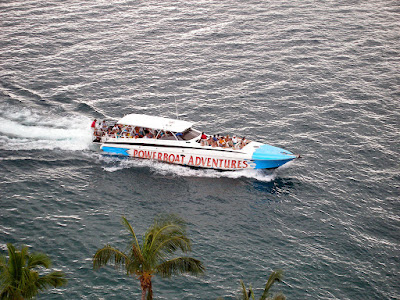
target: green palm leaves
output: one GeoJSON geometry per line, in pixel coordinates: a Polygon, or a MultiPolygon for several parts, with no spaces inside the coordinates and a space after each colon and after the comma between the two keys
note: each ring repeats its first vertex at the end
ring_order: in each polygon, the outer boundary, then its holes
{"type": "Polygon", "coordinates": [[[63,285],[67,282],[62,272],[55,271],[45,275],[40,276],[36,268],[49,268],[51,264],[51,261],[48,256],[42,253],[37,253],[29,254],[28,247],[22,247],[21,250],[17,250],[12,244],[7,244],[8,254],[9,258],[8,259],[4,256],[0,256],[0,299],[30,299],[36,296],[39,292],[51,287],[58,287],[63,285]]]}
{"type": "MultiPolygon", "coordinates": [[[[276,270],[278,271],[273,271],[269,277],[260,300],[284,300],[287,298],[282,294],[281,293],[274,295],[271,299],[269,296],[269,291],[273,284],[278,281],[278,282],[282,281],[283,275],[283,271],[281,270],[276,270]]],[[[241,279],[240,282],[242,290],[242,294],[241,299],[246,300],[255,300],[255,296],[252,288],[250,284],[248,292],[243,281],[241,279]]]]}
{"type": "Polygon", "coordinates": [[[186,226],[184,221],[180,218],[174,215],[164,215],[155,219],[154,223],[146,232],[140,245],[132,227],[125,217],[122,218],[122,223],[130,233],[130,237],[128,251],[123,252],[109,245],[107,245],[97,251],[93,258],[93,268],[97,269],[108,264],[114,265],[117,268],[124,269],[127,275],[136,275],[140,281],[143,299],[148,291],[148,298],[152,299],[152,292],[151,279],[153,275],[159,275],[163,277],[168,277],[185,273],[189,273],[193,275],[198,275],[204,273],[204,266],[199,260],[189,257],[170,258],[172,254],[179,250],[184,253],[191,251],[191,243],[186,234],[186,226]]]}

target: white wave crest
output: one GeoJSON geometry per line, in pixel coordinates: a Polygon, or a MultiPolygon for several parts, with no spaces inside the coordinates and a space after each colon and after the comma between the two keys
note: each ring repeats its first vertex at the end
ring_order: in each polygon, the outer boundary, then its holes
{"type": "Polygon", "coordinates": [[[45,149],[82,150],[89,149],[91,142],[91,138],[90,119],[84,116],[60,116],[48,114],[49,115],[40,115],[27,109],[17,111],[15,110],[6,110],[1,113],[0,118],[0,149],[7,150],[26,150],[45,149]]]}

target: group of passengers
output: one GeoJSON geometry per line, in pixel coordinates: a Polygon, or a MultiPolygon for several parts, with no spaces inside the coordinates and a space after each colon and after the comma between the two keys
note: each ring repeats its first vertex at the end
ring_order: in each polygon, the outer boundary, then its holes
{"type": "MultiPolygon", "coordinates": [[[[129,125],[116,124],[107,124],[106,121],[99,122],[95,119],[91,126],[93,130],[95,138],[95,141],[100,141],[102,137],[111,138],[132,138],[167,139],[175,136],[178,140],[182,140],[182,133],[177,133],[173,134],[172,132],[160,130],[156,130],[149,128],[137,127],[129,125]]],[[[231,137],[228,135],[224,136],[216,135],[206,135],[203,131],[200,140],[200,144],[203,146],[220,147],[224,148],[241,149],[250,142],[244,137],[240,139],[235,136],[231,137]]]]}
{"type": "MultiPolygon", "coordinates": [[[[94,135],[98,138],[104,137],[113,138],[155,138],[159,139],[164,137],[173,136],[172,132],[160,130],[154,130],[150,128],[138,127],[133,126],[129,125],[124,125],[115,123],[114,125],[109,126],[105,121],[97,123],[97,120],[94,120],[91,127],[92,127],[94,131],[94,135]]],[[[178,138],[183,134],[179,133],[174,135],[178,138]]]]}
{"type": "Polygon", "coordinates": [[[203,132],[201,136],[201,138],[200,142],[202,146],[206,146],[219,147],[226,148],[241,149],[249,143],[249,141],[244,137],[240,139],[235,136],[231,137],[228,135],[224,136],[216,135],[211,136],[213,135],[208,136],[203,132]]]}

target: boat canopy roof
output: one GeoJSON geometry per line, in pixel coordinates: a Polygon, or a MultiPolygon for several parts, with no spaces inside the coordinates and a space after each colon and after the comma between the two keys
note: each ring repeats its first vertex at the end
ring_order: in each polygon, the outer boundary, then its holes
{"type": "Polygon", "coordinates": [[[167,131],[178,132],[182,132],[191,127],[192,127],[193,123],[186,121],[166,118],[141,114],[128,114],[122,118],[117,122],[118,124],[135,126],[140,127],[149,128],[167,131]]]}

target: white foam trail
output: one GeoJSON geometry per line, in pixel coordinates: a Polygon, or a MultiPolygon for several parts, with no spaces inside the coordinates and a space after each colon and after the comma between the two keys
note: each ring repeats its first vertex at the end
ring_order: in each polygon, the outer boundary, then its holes
{"type": "Polygon", "coordinates": [[[266,174],[265,171],[252,169],[236,171],[219,171],[211,169],[196,169],[183,166],[159,162],[150,160],[134,159],[126,158],[122,159],[116,156],[115,157],[107,156],[103,156],[101,159],[112,166],[103,167],[104,171],[113,172],[128,168],[137,167],[149,167],[154,173],[165,176],[169,175],[176,176],[193,177],[216,178],[231,178],[235,179],[242,178],[248,178],[255,179],[259,181],[269,182],[274,180],[276,177],[276,173],[266,174]]]}
{"type": "MultiPolygon", "coordinates": [[[[17,110],[8,110],[6,109],[1,112],[0,119],[0,149],[9,150],[29,150],[44,149],[51,150],[55,149],[70,150],[86,150],[91,148],[92,142],[92,135],[90,127],[91,120],[84,116],[74,115],[76,116],[58,117],[55,115],[40,115],[27,109],[17,110]]],[[[209,178],[249,178],[267,182],[273,181],[276,177],[276,173],[268,174],[261,170],[219,171],[211,169],[195,169],[187,167],[159,162],[155,161],[107,156],[97,154],[106,165],[103,169],[109,172],[113,172],[128,168],[148,167],[156,174],[167,176],[202,177],[209,178]]]]}
{"type": "Polygon", "coordinates": [[[78,116],[58,117],[54,115],[47,115],[45,116],[36,114],[26,109],[19,111],[3,111],[0,117],[0,149],[9,150],[61,149],[66,150],[82,150],[89,149],[91,142],[91,138],[90,119],[83,116],[78,116]]]}

